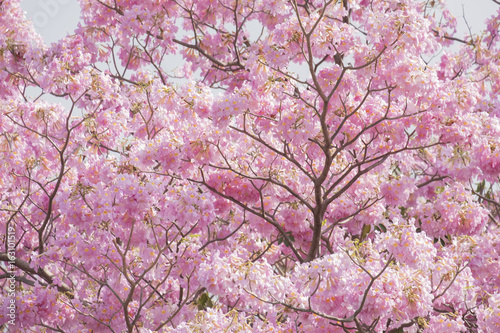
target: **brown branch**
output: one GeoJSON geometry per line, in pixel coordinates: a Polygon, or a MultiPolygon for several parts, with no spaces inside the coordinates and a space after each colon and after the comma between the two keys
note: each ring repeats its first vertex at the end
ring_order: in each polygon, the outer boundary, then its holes
{"type": "Polygon", "coordinates": [[[232,62],[228,63],[225,63],[218,60],[214,57],[203,50],[199,45],[195,45],[186,43],[174,38],[173,41],[174,42],[185,47],[196,50],[197,51],[202,55],[218,66],[223,68],[228,67],[232,67],[237,66],[237,68],[235,69],[231,69],[229,70],[235,71],[243,69],[244,67],[242,64],[237,61],[232,62]]]}
{"type": "MultiPolygon", "coordinates": [[[[19,258],[15,258],[14,263],[15,266],[27,273],[38,276],[48,283],[50,285],[54,285],[57,287],[58,291],[65,294],[70,298],[74,297],[72,288],[67,285],[63,282],[57,285],[56,286],[53,281],[54,279],[54,275],[46,270],[42,268],[38,268],[38,270],[36,270],[29,265],[31,264],[19,258]]],[[[2,251],[0,254],[0,261],[9,262],[11,261],[7,253],[2,251]]]]}

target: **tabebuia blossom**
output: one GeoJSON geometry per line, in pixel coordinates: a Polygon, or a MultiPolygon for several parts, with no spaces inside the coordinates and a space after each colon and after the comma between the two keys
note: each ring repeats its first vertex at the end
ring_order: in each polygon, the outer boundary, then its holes
{"type": "Polygon", "coordinates": [[[499,33],[500,9],[487,20],[481,34],[456,34],[456,20],[447,9],[445,1],[385,0],[80,0],[81,20],[75,32],[48,46],[21,10],[19,0],[0,0],[0,328],[10,332],[409,332],[500,332],[500,50],[499,33]]]}

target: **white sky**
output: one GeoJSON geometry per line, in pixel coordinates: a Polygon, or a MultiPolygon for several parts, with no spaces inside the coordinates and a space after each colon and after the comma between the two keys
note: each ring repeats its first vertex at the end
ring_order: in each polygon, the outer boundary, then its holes
{"type": "Polygon", "coordinates": [[[495,14],[500,6],[492,1],[490,0],[447,0],[449,8],[453,15],[457,20],[458,27],[457,31],[458,37],[462,37],[463,35],[468,33],[467,24],[470,26],[472,33],[478,33],[484,26],[485,19],[490,17],[495,14]],[[468,23],[464,20],[464,16],[468,23]]]}
{"type": "MultiPolygon", "coordinates": [[[[21,4],[28,17],[32,19],[38,32],[41,34],[47,43],[51,43],[73,32],[77,25],[80,15],[78,2],[75,0],[22,0],[21,4]]],[[[467,21],[473,32],[479,32],[483,26],[484,19],[495,13],[499,6],[490,0],[447,0],[453,14],[457,19],[459,27],[459,31],[458,35],[461,37],[468,31],[463,17],[464,13],[467,21]]]]}
{"type": "MultiPolygon", "coordinates": [[[[21,0],[21,5],[26,13],[28,18],[32,19],[36,29],[43,37],[47,44],[53,43],[69,34],[72,34],[77,26],[80,16],[80,9],[77,0],[21,0]]],[[[481,31],[484,25],[484,20],[495,13],[500,6],[494,3],[490,0],[446,0],[453,14],[457,20],[458,26],[457,37],[462,37],[468,33],[468,29],[463,16],[465,15],[467,22],[473,33],[477,33],[481,31]]],[[[174,70],[179,64],[179,60],[175,56],[171,56],[171,60],[168,61],[169,65],[165,70],[174,70]]],[[[58,99],[51,96],[42,98],[50,102],[61,103],[67,107],[70,107],[70,102],[58,99]]],[[[295,71],[301,76],[301,71],[300,67],[290,69],[295,71]]],[[[184,79],[171,81],[173,82],[182,83],[184,79]]],[[[307,70],[304,70],[304,75],[307,75],[307,70]]],[[[214,90],[214,94],[220,92],[214,90]]],[[[38,91],[33,94],[38,95],[38,91]]]]}
{"type": "Polygon", "coordinates": [[[37,31],[42,35],[45,41],[49,44],[56,41],[69,34],[72,34],[77,26],[80,15],[80,8],[78,2],[75,0],[21,0],[21,5],[27,15],[33,22],[37,31]]]}

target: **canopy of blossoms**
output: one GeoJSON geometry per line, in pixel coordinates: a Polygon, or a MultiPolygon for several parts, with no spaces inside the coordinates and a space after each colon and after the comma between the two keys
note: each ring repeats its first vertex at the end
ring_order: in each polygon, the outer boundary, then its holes
{"type": "Polygon", "coordinates": [[[499,197],[500,153],[500,11],[493,13],[480,34],[461,36],[455,33],[456,22],[441,1],[383,0],[81,0],[81,22],[75,33],[47,46],[21,11],[19,0],[0,0],[0,327],[21,332],[496,332],[500,331],[500,203],[499,197]],[[176,71],[170,70],[173,61],[179,62],[176,71]]]}

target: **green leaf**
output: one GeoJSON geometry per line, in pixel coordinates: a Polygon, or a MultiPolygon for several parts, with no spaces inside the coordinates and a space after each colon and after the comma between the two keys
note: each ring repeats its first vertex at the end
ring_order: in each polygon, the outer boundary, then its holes
{"type": "Polygon", "coordinates": [[[370,233],[371,229],[371,225],[367,225],[365,224],[362,229],[361,236],[361,240],[364,240],[369,233],[370,233]]]}
{"type": "Polygon", "coordinates": [[[213,306],[213,304],[209,295],[207,294],[209,293],[204,293],[200,295],[200,296],[196,302],[196,303],[198,306],[198,310],[205,310],[208,308],[212,308],[213,306]]]}
{"type": "Polygon", "coordinates": [[[484,192],[486,182],[485,181],[484,179],[483,181],[478,184],[477,187],[476,192],[479,192],[477,193],[482,194],[483,190],[484,192]]]}
{"type": "Polygon", "coordinates": [[[397,164],[394,168],[393,173],[395,176],[401,175],[399,174],[402,174],[402,172],[398,165],[397,164]]]}
{"type": "Polygon", "coordinates": [[[282,244],[283,242],[285,245],[285,246],[289,247],[291,246],[291,242],[295,242],[295,239],[291,231],[286,231],[288,232],[285,232],[286,237],[285,237],[282,235],[280,235],[277,239],[278,245],[282,244]]]}
{"type": "Polygon", "coordinates": [[[402,206],[400,206],[399,209],[400,209],[400,213],[403,218],[407,218],[408,217],[407,208],[402,206]]]}
{"type": "Polygon", "coordinates": [[[291,245],[290,241],[291,242],[295,242],[295,240],[294,236],[293,236],[291,231],[289,231],[284,233],[288,237],[286,238],[283,237],[283,239],[285,246],[290,247],[291,245]]]}

